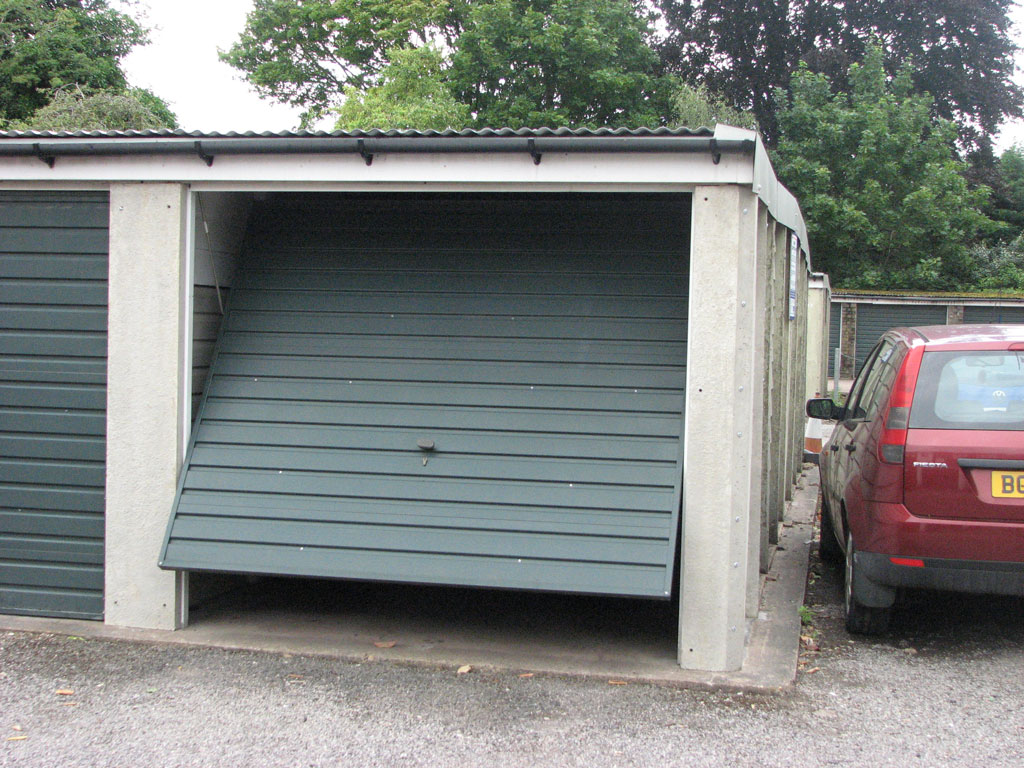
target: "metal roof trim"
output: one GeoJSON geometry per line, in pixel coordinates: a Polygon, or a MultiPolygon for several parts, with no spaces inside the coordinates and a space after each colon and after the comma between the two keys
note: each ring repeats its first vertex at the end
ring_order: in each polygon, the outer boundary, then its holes
{"type": "Polygon", "coordinates": [[[449,129],[441,130],[380,129],[349,131],[295,131],[266,132],[245,131],[213,132],[174,130],[114,131],[0,131],[0,140],[49,139],[155,139],[189,139],[208,140],[230,138],[265,139],[320,138],[490,138],[497,137],[526,138],[557,137],[672,137],[711,138],[716,134],[712,128],[604,128],[518,128],[449,129]]]}

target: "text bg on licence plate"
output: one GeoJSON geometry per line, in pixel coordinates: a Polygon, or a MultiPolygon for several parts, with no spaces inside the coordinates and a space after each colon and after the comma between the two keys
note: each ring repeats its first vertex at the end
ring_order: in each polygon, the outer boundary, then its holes
{"type": "Polygon", "coordinates": [[[993,497],[1002,498],[1024,498],[1024,472],[1016,471],[1011,472],[1007,471],[993,471],[991,476],[992,490],[993,497]]]}

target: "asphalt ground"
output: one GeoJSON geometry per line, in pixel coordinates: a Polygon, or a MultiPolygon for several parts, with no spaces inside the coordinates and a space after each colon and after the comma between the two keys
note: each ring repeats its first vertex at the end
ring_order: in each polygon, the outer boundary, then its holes
{"type": "Polygon", "coordinates": [[[503,671],[470,671],[299,655],[216,649],[22,632],[0,633],[0,765],[25,766],[658,766],[1023,766],[1024,753],[1024,600],[929,593],[910,593],[897,610],[891,631],[879,638],[852,638],[842,629],[840,574],[811,555],[801,656],[796,683],[778,694],[752,694],[503,671]]]}

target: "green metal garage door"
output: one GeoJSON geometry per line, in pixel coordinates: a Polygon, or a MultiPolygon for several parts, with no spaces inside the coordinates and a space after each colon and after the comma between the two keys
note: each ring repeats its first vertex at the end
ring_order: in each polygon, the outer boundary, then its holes
{"type": "Polygon", "coordinates": [[[273,199],[254,213],[249,249],[233,289],[161,563],[164,568],[285,574],[666,597],[671,591],[680,502],[689,204],[688,197],[532,196],[307,197],[273,199]]]}
{"type": "Polygon", "coordinates": [[[964,309],[964,324],[974,323],[985,324],[1017,324],[1024,323],[1024,307],[1018,306],[1002,306],[966,305],[964,309]]]}
{"type": "Polygon", "coordinates": [[[877,304],[859,303],[857,313],[856,366],[858,373],[870,352],[884,332],[894,327],[905,327],[946,324],[946,307],[942,305],[925,305],[877,304]]]}
{"type": "Polygon", "coordinates": [[[63,617],[101,618],[103,610],[103,542],[104,528],[108,201],[106,193],[41,193],[1,192],[0,197],[0,489],[0,612],[63,617]]]}

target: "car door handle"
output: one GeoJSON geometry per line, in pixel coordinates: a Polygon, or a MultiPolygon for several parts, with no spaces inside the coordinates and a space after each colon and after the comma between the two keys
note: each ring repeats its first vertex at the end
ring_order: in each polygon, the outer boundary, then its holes
{"type": "Polygon", "coordinates": [[[856,450],[856,444],[854,443],[849,443],[844,446],[844,448],[846,451],[851,453],[856,450]]]}

